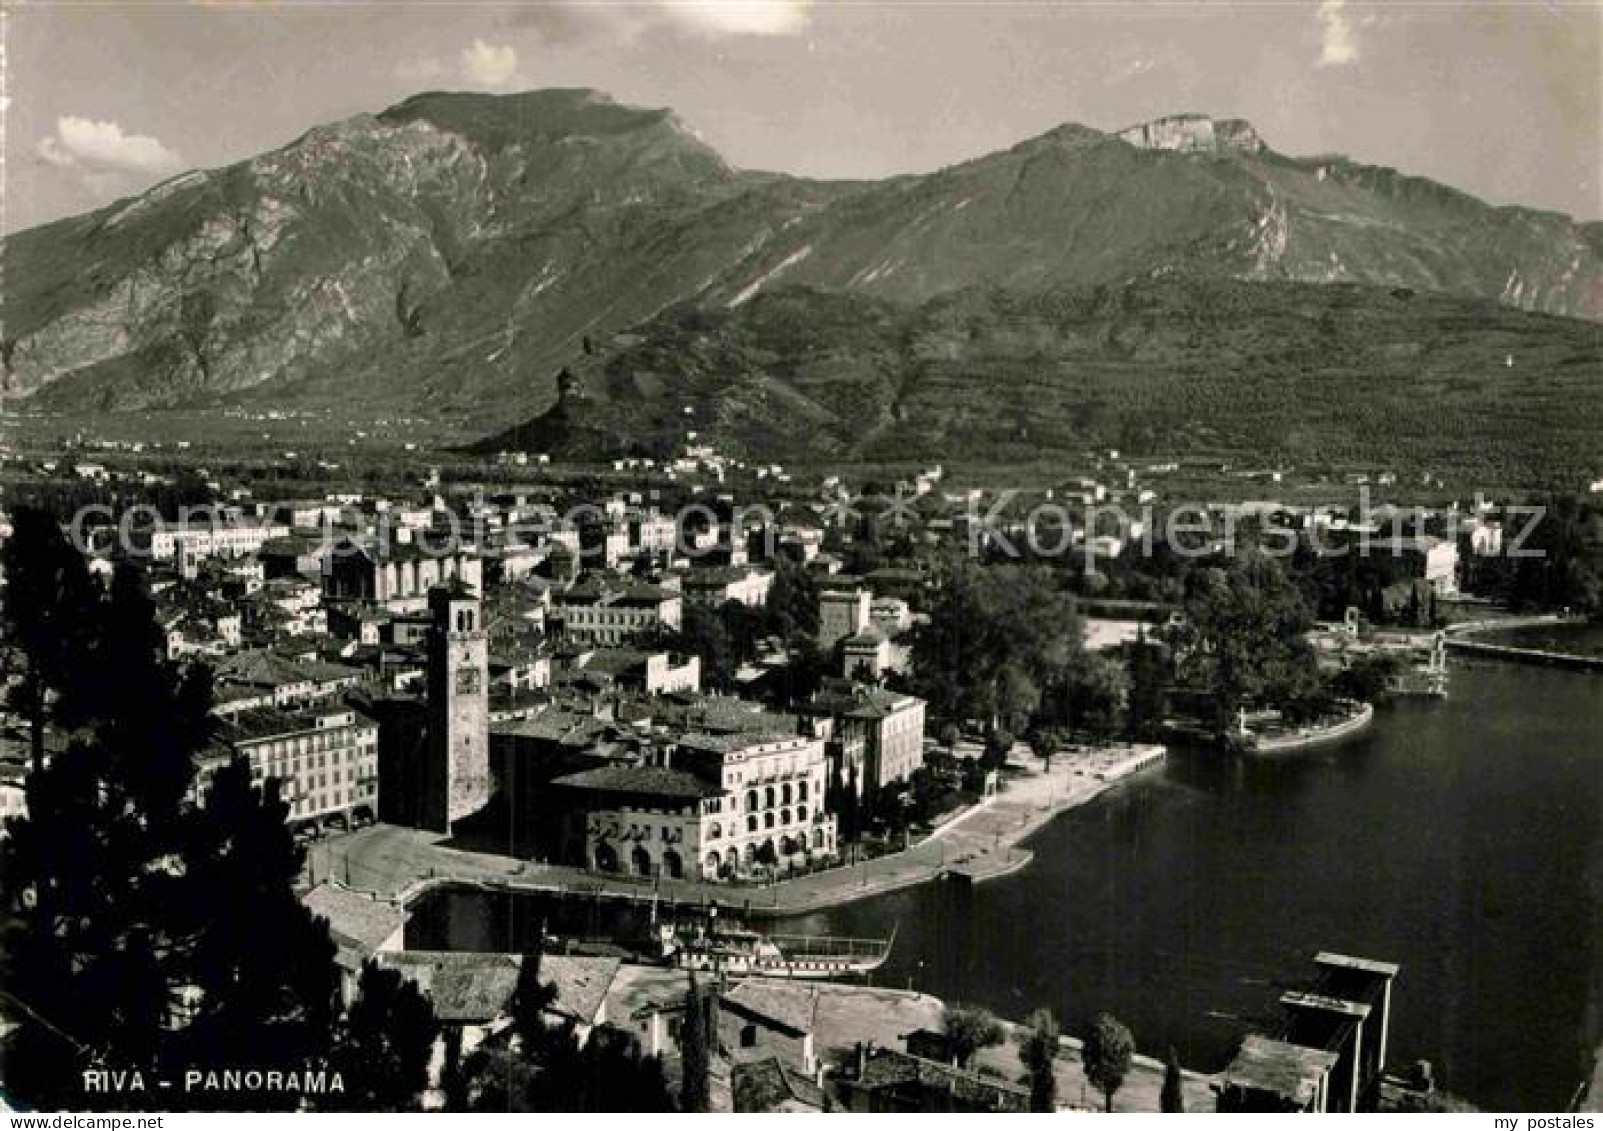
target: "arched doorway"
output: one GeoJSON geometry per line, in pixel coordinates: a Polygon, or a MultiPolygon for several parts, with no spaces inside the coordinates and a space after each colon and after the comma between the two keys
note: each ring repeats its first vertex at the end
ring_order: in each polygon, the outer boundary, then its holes
{"type": "Polygon", "coordinates": [[[602,842],[595,847],[595,869],[606,872],[619,872],[619,860],[615,849],[609,842],[602,842]]]}
{"type": "Polygon", "coordinates": [[[632,851],[630,856],[632,873],[648,877],[652,872],[652,862],[650,854],[644,847],[637,845],[632,851]]]}
{"type": "Polygon", "coordinates": [[[667,877],[677,879],[682,877],[683,871],[682,858],[676,850],[668,849],[663,853],[661,866],[663,875],[667,877]]]}

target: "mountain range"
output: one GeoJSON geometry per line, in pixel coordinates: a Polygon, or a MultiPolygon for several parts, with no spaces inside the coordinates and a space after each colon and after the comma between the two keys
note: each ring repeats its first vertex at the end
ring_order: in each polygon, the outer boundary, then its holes
{"type": "MultiPolygon", "coordinates": [[[[1093,422],[1114,433],[1186,410],[1153,398],[1191,389],[1177,376],[1277,365],[1293,354],[1318,373],[1320,344],[1338,343],[1322,404],[1385,372],[1428,391],[1430,368],[1493,360],[1483,381],[1495,384],[1509,355],[1548,360],[1541,380],[1565,389],[1576,372],[1598,377],[1598,322],[1603,319],[1603,224],[1484,202],[1435,182],[1339,157],[1294,158],[1274,152],[1247,122],[1183,114],[1111,133],[1072,124],[939,172],[869,181],[822,181],[734,169],[669,111],[624,106],[587,89],[504,95],[432,93],[311,131],[283,148],[222,169],[190,172],[98,211],[14,234],[4,242],[6,399],[66,411],[238,404],[374,406],[423,413],[457,434],[494,434],[558,449],[584,435],[616,451],[653,447],[670,408],[726,422],[731,443],[858,457],[878,441],[904,445],[960,436],[990,382],[1012,381],[996,402],[1001,415],[1040,413],[1035,436],[1067,436],[1093,422]],[[787,421],[810,432],[801,442],[778,436],[787,421]],[[567,366],[571,397],[559,398],[558,373],[567,366]],[[1274,343],[1268,329],[1303,339],[1274,343]]],[[[1020,440],[1032,424],[1012,420],[1002,433],[1020,440]]],[[[1204,428],[1229,434],[1230,420],[1209,417],[1204,428]]]]}

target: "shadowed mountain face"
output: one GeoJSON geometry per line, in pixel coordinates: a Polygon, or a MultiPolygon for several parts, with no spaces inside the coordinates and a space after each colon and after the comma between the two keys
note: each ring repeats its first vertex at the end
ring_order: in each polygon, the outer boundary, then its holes
{"type": "Polygon", "coordinates": [[[1521,311],[1490,302],[1348,284],[1323,285],[1167,278],[1107,286],[1061,286],[1026,295],[976,287],[915,305],[778,285],[733,308],[677,307],[616,342],[612,353],[582,359],[564,370],[563,391],[554,407],[477,445],[481,452],[520,449],[563,457],[673,454],[690,428],[726,452],[750,458],[832,462],[891,458],[1020,462],[1051,453],[1111,446],[1132,454],[1246,453],[1264,465],[1382,466],[1417,473],[1482,475],[1487,485],[1572,480],[1596,472],[1603,402],[1603,325],[1521,311]]]}
{"type": "Polygon", "coordinates": [[[222,170],[188,173],[128,202],[14,235],[4,245],[6,394],[62,409],[214,404],[259,398],[280,405],[385,405],[487,430],[541,412],[555,401],[557,369],[590,349],[611,355],[616,333],[705,314],[717,321],[790,284],[846,299],[812,298],[798,314],[811,319],[838,305],[843,322],[918,320],[917,307],[961,293],[1003,289],[1023,303],[1070,288],[1148,280],[1370,283],[1486,300],[1553,314],[1603,320],[1603,230],[1548,213],[1490,206],[1435,183],[1337,158],[1293,159],[1272,152],[1246,123],[1182,115],[1111,134],[1068,125],[999,153],[931,174],[869,183],[825,183],[733,170],[668,112],[621,106],[592,91],[543,91],[517,95],[423,94],[382,113],[317,128],[285,148],[222,170]]]}

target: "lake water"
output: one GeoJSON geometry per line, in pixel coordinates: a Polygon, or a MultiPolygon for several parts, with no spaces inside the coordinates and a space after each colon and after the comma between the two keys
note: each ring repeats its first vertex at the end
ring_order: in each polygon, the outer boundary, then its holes
{"type": "MultiPolygon", "coordinates": [[[[966,891],[938,883],[774,925],[774,929],[880,937],[900,926],[895,951],[876,980],[984,1004],[1015,1019],[1041,1004],[1055,1009],[1071,1032],[1105,1008],[1129,1023],[1142,1049],[1160,1055],[1172,1043],[1188,1066],[1220,1069],[1246,1030],[1275,1021],[1278,994],[1309,976],[1311,955],[1325,949],[1399,962],[1390,1060],[1430,1059],[1444,1085],[1485,1107],[1537,1110],[1561,1107],[1587,1072],[1603,1013],[1603,675],[1455,658],[1448,701],[1406,700],[1382,708],[1372,731],[1338,746],[1274,760],[1221,763],[1184,755],[1052,823],[1031,841],[1036,860],[1022,872],[966,891]]],[[[535,907],[498,897],[456,892],[430,901],[407,934],[409,944],[499,949],[524,936],[535,907]]]]}

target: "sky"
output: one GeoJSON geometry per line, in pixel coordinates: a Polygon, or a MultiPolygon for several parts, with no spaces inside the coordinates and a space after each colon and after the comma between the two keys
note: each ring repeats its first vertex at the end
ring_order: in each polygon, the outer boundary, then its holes
{"type": "Polygon", "coordinates": [[[1603,220],[1603,2],[1448,3],[1341,0],[1158,3],[937,0],[561,0],[514,4],[204,0],[185,2],[50,3],[10,0],[1,11],[4,91],[0,91],[0,225],[9,232],[106,204],[189,168],[221,166],[285,144],[316,124],[387,107],[420,90],[512,91],[548,87],[595,87],[626,103],[670,107],[735,166],[851,179],[934,169],[1012,145],[1067,121],[1110,130],[1182,110],[1249,119],[1272,148],[1295,156],[1334,153],[1431,177],[1491,201],[1553,209],[1586,220],[1603,220]]]}

